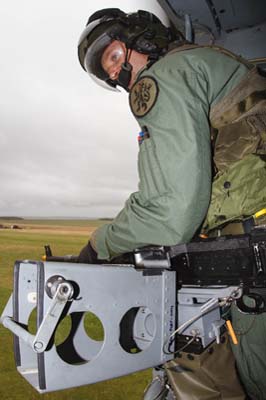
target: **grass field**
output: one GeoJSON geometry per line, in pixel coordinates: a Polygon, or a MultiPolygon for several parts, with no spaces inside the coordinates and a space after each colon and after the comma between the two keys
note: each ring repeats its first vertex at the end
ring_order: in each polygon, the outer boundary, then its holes
{"type": "MultiPolygon", "coordinates": [[[[104,221],[58,220],[0,220],[0,225],[4,225],[7,229],[0,229],[0,314],[12,291],[13,267],[15,260],[29,259],[34,260],[40,260],[44,252],[43,248],[44,244],[50,244],[55,255],[76,254],[86,242],[90,233],[97,227],[104,223],[104,221]],[[23,229],[9,229],[14,224],[23,229]]],[[[139,372],[125,377],[78,388],[41,395],[36,392],[16,371],[13,355],[13,341],[12,334],[0,325],[0,396],[1,400],[79,400],[137,400],[142,398],[143,391],[152,376],[150,371],[139,372]]]]}

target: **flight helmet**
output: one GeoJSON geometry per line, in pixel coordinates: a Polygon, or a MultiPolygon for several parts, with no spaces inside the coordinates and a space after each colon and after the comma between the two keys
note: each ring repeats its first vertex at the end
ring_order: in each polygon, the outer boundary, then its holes
{"type": "Polygon", "coordinates": [[[149,55],[149,60],[156,60],[167,51],[169,43],[177,39],[177,34],[168,27],[162,24],[159,18],[152,13],[141,10],[133,13],[127,14],[117,8],[106,8],[98,11],[91,15],[83,32],[80,38],[78,46],[78,55],[81,66],[98,84],[112,90],[116,90],[117,84],[127,90],[131,77],[132,67],[128,61],[128,51],[132,49],[140,53],[149,55]],[[104,50],[115,40],[122,41],[127,49],[125,59],[121,67],[121,71],[118,78],[114,80],[110,78],[102,66],[101,61],[104,50]]]}

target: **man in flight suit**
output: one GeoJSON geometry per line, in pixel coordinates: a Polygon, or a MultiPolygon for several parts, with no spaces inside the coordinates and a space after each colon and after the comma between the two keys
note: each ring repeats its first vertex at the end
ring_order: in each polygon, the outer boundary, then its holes
{"type": "MultiPolygon", "coordinates": [[[[110,259],[148,245],[172,245],[189,242],[199,230],[206,234],[218,232],[243,233],[256,214],[266,206],[266,124],[265,97],[266,81],[254,66],[223,49],[209,46],[198,46],[184,42],[180,34],[167,28],[152,14],[142,11],[128,15],[117,9],[106,9],[97,12],[91,16],[79,42],[79,59],[82,66],[95,80],[112,89],[120,86],[128,91],[131,110],[140,125],[138,165],[139,177],[139,190],[131,195],[122,210],[112,222],[97,229],[79,255],[79,261],[92,263],[110,259]]],[[[205,354],[197,360],[199,366],[183,365],[180,359],[166,366],[169,381],[177,399],[241,399],[245,398],[234,369],[234,362],[227,343],[213,347],[215,355],[205,354]]],[[[250,397],[257,400],[266,399],[266,341],[263,329],[265,315],[246,319],[234,311],[233,317],[240,344],[234,351],[240,377],[250,397]]]]}

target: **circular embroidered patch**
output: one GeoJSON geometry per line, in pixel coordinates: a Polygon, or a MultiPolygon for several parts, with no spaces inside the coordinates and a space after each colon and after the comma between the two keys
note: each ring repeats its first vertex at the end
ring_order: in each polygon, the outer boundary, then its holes
{"type": "Polygon", "coordinates": [[[136,82],[131,89],[130,94],[129,101],[132,112],[136,117],[143,117],[152,109],[156,102],[158,96],[159,90],[158,85],[155,79],[149,76],[145,76],[136,82]]]}

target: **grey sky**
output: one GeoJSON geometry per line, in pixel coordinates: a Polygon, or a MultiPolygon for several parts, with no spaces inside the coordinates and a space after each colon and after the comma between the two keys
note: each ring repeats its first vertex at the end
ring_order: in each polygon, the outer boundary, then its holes
{"type": "MultiPolygon", "coordinates": [[[[0,180],[1,184],[0,215],[35,216],[96,217],[114,216],[122,207],[130,192],[137,190],[137,138],[139,127],[130,112],[126,93],[117,94],[100,88],[82,71],[77,59],[77,42],[89,15],[98,9],[105,7],[120,7],[127,11],[134,11],[140,7],[140,2],[126,0],[110,1],[67,0],[26,1],[15,0],[1,3],[0,46],[1,50],[0,97],[0,180]]],[[[155,0],[142,1],[142,9],[147,2],[156,4],[155,0]]]]}

